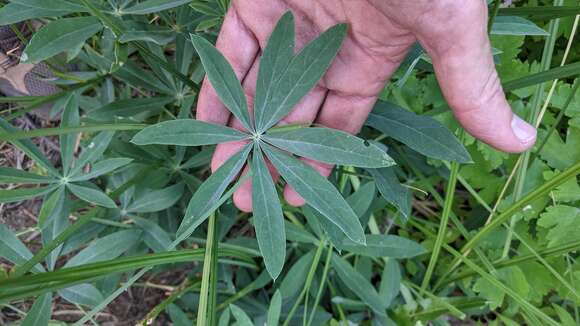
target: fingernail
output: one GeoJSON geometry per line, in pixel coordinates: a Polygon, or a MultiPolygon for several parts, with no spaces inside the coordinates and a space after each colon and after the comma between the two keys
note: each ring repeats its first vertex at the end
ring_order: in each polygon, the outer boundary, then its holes
{"type": "Polygon", "coordinates": [[[536,137],[536,129],[532,126],[520,118],[515,114],[512,119],[511,126],[513,132],[520,141],[521,143],[528,144],[534,141],[536,137]]]}

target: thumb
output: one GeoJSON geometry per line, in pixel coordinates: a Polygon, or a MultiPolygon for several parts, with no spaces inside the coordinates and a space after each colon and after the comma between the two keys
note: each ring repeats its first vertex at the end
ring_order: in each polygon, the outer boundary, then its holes
{"type": "Polygon", "coordinates": [[[478,1],[461,1],[459,5],[436,8],[417,31],[418,38],[433,60],[436,75],[444,96],[461,124],[470,134],[497,149],[502,151],[515,153],[524,151],[532,147],[536,139],[536,130],[512,112],[503,92],[494,63],[490,43],[487,34],[487,8],[484,0],[478,1]]]}

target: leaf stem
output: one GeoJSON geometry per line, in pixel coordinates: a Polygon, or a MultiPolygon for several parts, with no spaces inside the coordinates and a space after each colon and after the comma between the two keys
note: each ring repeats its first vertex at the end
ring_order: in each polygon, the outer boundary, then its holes
{"type": "MultiPolygon", "coordinates": [[[[328,253],[326,258],[321,281],[313,304],[313,308],[309,319],[308,320],[307,326],[310,326],[312,323],[316,314],[316,308],[319,303],[326,284],[326,280],[330,267],[330,265],[333,249],[332,243],[331,245],[330,243],[327,249],[328,253]]],[[[303,319],[306,320],[306,314],[303,319]]]]}
{"type": "Polygon", "coordinates": [[[197,322],[197,326],[212,326],[215,321],[215,307],[210,302],[215,294],[212,294],[211,291],[215,291],[214,281],[216,277],[211,275],[212,267],[214,264],[215,255],[214,250],[214,242],[216,242],[216,216],[213,212],[209,217],[207,236],[206,245],[206,249],[203,267],[202,281],[200,291],[200,299],[198,307],[197,322]]]}

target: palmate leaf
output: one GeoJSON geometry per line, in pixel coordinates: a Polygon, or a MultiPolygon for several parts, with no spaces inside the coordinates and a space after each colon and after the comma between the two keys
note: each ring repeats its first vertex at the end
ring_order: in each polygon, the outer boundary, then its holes
{"type": "Polygon", "coordinates": [[[254,112],[257,129],[261,131],[264,124],[264,120],[268,113],[266,112],[269,108],[268,104],[279,79],[286,69],[294,54],[294,43],[295,37],[294,18],[291,12],[286,12],[278,22],[274,29],[262,54],[260,61],[256,87],[256,91],[254,105],[254,112]]]}
{"type": "Polygon", "coordinates": [[[245,95],[241,85],[231,66],[222,54],[210,43],[205,39],[194,34],[190,34],[193,45],[199,55],[208,78],[215,91],[224,104],[243,125],[248,130],[253,130],[250,118],[245,95]]]}
{"type": "Polygon", "coordinates": [[[191,146],[209,145],[232,141],[237,141],[247,139],[248,135],[232,128],[192,119],[181,119],[162,122],[146,128],[142,130],[133,137],[132,142],[137,145],[162,144],[168,145],[191,146]]]}
{"type": "Polygon", "coordinates": [[[468,152],[455,136],[444,126],[437,121],[431,118],[417,115],[394,104],[379,101],[375,106],[366,123],[368,125],[405,144],[414,150],[424,155],[442,160],[455,161],[462,163],[467,163],[471,162],[471,158],[468,152]]]}
{"type": "Polygon", "coordinates": [[[270,275],[275,280],[279,275],[285,262],[286,244],[286,239],[284,227],[284,219],[277,191],[258,144],[254,143],[253,157],[251,166],[252,170],[252,192],[253,218],[257,241],[264,260],[265,265],[270,275]]]}
{"type": "Polygon", "coordinates": [[[304,199],[309,205],[331,220],[335,224],[353,241],[361,244],[365,243],[364,231],[359,221],[357,216],[335,187],[330,182],[311,167],[299,160],[265,143],[263,148],[267,156],[287,183],[291,185],[304,199]]]}
{"type": "Polygon", "coordinates": [[[231,157],[202,184],[194,194],[189,203],[183,220],[177,232],[178,237],[185,232],[195,228],[205,221],[209,215],[213,206],[217,203],[228,186],[238,174],[244,165],[251,149],[252,144],[248,144],[236,154],[231,157]]]}
{"type": "Polygon", "coordinates": [[[266,134],[263,138],[265,141],[277,147],[303,157],[307,157],[315,160],[332,164],[349,165],[360,167],[374,168],[387,167],[395,164],[388,154],[377,146],[371,143],[366,142],[362,139],[345,132],[339,130],[327,128],[299,128],[288,131],[277,131],[266,134]]]}
{"type": "Polygon", "coordinates": [[[346,35],[347,27],[344,23],[332,27],[323,33],[317,38],[304,47],[304,49],[291,60],[288,66],[271,91],[271,95],[267,98],[267,111],[263,112],[262,120],[258,131],[262,132],[268,129],[274,125],[291,111],[294,107],[319,81],[328,68],[335,57],[346,35]]]}

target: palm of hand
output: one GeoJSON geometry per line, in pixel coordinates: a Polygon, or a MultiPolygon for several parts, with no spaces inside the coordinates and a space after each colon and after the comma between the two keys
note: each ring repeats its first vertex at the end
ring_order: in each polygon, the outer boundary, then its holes
{"type": "MultiPolygon", "coordinates": [[[[457,5],[455,1],[369,1],[254,0],[239,0],[232,3],[218,40],[217,47],[231,63],[249,101],[248,107],[252,108],[261,53],[276,22],[289,9],[296,15],[296,37],[297,51],[324,30],[338,23],[345,22],[349,24],[349,33],[337,57],[318,86],[305,97],[280,123],[315,123],[353,133],[358,132],[364,123],[386,81],[404,58],[407,51],[414,42],[419,41],[431,56],[442,91],[460,123],[474,136],[501,150],[512,152],[523,151],[532,145],[535,139],[535,131],[512,113],[505,99],[494,66],[486,30],[486,9],[484,1],[471,1],[457,5]]],[[[219,124],[229,124],[235,128],[243,129],[241,122],[229,117],[229,112],[222,104],[209,82],[204,81],[197,106],[197,119],[219,124]]],[[[212,161],[213,172],[243,146],[243,142],[233,142],[218,145],[212,161]]],[[[234,201],[240,209],[250,212],[252,208],[251,183],[249,179],[234,195],[234,201]]],[[[301,205],[305,202],[288,184],[284,191],[285,199],[292,205],[301,205]]],[[[325,177],[333,170],[331,165],[303,159],[325,177]]],[[[278,179],[278,174],[273,170],[274,180],[278,179]]]]}

